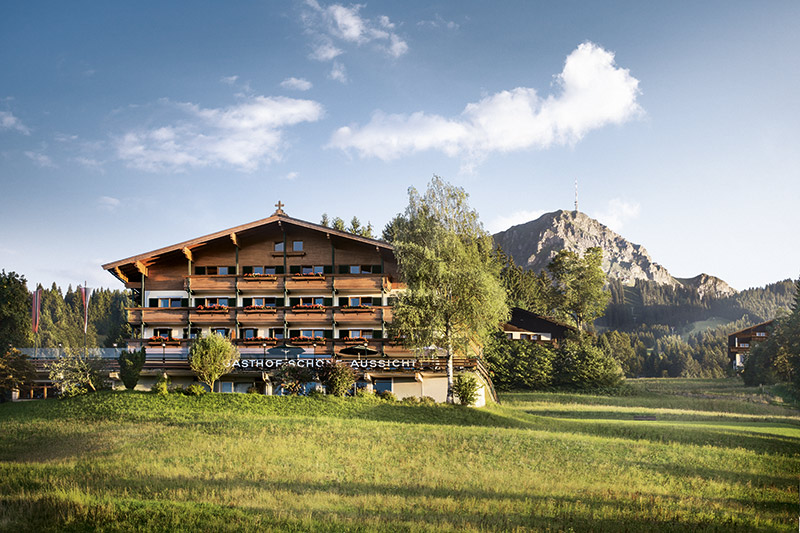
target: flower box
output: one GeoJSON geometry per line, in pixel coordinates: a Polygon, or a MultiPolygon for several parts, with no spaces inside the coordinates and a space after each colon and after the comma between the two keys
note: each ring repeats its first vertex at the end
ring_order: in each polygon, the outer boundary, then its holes
{"type": "Polygon", "coordinates": [[[325,307],[319,304],[305,305],[299,304],[301,305],[296,305],[292,307],[293,312],[310,313],[322,313],[325,311],[325,307]]]}
{"type": "Polygon", "coordinates": [[[153,346],[160,346],[163,344],[167,346],[179,346],[182,340],[172,338],[162,337],[158,337],[152,337],[148,339],[148,345],[153,346]]]}
{"type": "Polygon", "coordinates": [[[352,345],[360,345],[367,344],[370,339],[367,339],[363,337],[345,337],[341,339],[345,344],[352,345]]]}
{"type": "Polygon", "coordinates": [[[293,280],[315,280],[324,279],[325,275],[322,273],[307,273],[303,274],[293,274],[292,277],[293,280]]]}
{"type": "Polygon", "coordinates": [[[254,337],[248,338],[240,339],[243,344],[248,345],[264,345],[262,344],[270,345],[274,345],[277,343],[277,339],[272,337],[254,337]]]}
{"type": "Polygon", "coordinates": [[[293,337],[289,340],[291,344],[300,345],[309,345],[314,343],[321,344],[325,344],[325,339],[322,337],[293,337]]]}
{"type": "Polygon", "coordinates": [[[276,307],[272,306],[247,306],[243,308],[243,313],[270,313],[275,314],[277,311],[276,307]]]}
{"type": "Polygon", "coordinates": [[[244,274],[243,279],[245,281],[276,281],[278,276],[271,274],[254,274],[244,274]]]}
{"type": "Polygon", "coordinates": [[[225,313],[229,311],[229,307],[222,305],[215,305],[205,306],[201,305],[196,308],[196,312],[201,313],[225,313]]]}

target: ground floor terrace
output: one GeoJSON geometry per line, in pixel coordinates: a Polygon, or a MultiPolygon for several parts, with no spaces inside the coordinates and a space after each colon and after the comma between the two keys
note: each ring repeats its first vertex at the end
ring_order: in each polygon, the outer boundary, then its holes
{"type": "MultiPolygon", "coordinates": [[[[447,401],[447,358],[434,356],[419,357],[407,351],[400,353],[377,352],[366,344],[344,347],[341,353],[326,351],[324,342],[318,345],[302,346],[289,345],[240,347],[240,358],[214,385],[214,391],[222,393],[252,393],[270,395],[284,395],[276,374],[284,365],[320,370],[333,361],[343,362],[355,370],[357,379],[353,392],[360,388],[375,392],[392,392],[398,399],[429,396],[439,403],[447,401]]],[[[199,382],[190,367],[188,346],[162,346],[155,350],[147,349],[147,356],[136,390],[149,390],[162,376],[167,376],[173,387],[186,387],[199,382]]],[[[38,399],[56,396],[58,392],[48,377],[47,364],[61,355],[53,350],[40,351],[31,355],[39,375],[35,385],[19,392],[19,399],[38,399]]],[[[479,358],[458,357],[453,360],[454,373],[471,372],[477,376],[480,384],[477,405],[482,406],[495,395],[488,372],[479,358]]],[[[120,350],[95,350],[94,355],[104,358],[113,389],[125,388],[120,379],[117,358],[120,350]]],[[[317,380],[305,384],[306,394],[316,389],[325,390],[317,380]]]]}

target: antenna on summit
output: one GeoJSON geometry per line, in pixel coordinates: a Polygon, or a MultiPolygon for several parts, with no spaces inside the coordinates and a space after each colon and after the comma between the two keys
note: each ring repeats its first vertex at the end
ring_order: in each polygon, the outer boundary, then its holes
{"type": "Polygon", "coordinates": [[[575,208],[576,214],[578,211],[578,181],[576,177],[575,179],[575,208]]]}

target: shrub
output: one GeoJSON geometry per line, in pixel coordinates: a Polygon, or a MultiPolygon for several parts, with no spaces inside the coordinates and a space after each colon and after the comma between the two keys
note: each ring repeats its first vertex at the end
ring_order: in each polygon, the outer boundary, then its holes
{"type": "Polygon", "coordinates": [[[402,399],[401,402],[405,404],[416,405],[417,405],[421,403],[421,399],[415,396],[409,396],[402,399]]]}
{"type": "Polygon", "coordinates": [[[123,351],[118,358],[119,367],[120,369],[119,374],[121,380],[127,389],[132,390],[134,389],[139,379],[141,371],[146,359],[146,351],[143,346],[139,351],[123,351]]]}
{"type": "Polygon", "coordinates": [[[558,356],[554,362],[554,385],[574,389],[586,389],[611,388],[619,386],[625,377],[618,362],[599,347],[592,344],[591,339],[585,334],[566,339],[558,349],[558,356]]]}
{"type": "Polygon", "coordinates": [[[184,392],[186,395],[195,396],[200,396],[206,393],[208,391],[199,383],[193,383],[186,388],[184,392]]]}
{"type": "Polygon", "coordinates": [[[260,392],[259,388],[254,385],[250,385],[252,386],[248,387],[247,392],[249,394],[260,394],[260,392]]]}
{"type": "Polygon", "coordinates": [[[468,406],[474,405],[477,399],[477,393],[479,385],[477,378],[472,374],[466,373],[457,374],[453,384],[453,392],[458,397],[461,404],[468,406]]]}
{"type": "Polygon", "coordinates": [[[553,361],[555,357],[554,350],[547,346],[532,342],[508,339],[500,335],[492,336],[486,347],[484,354],[491,372],[492,381],[498,390],[512,390],[522,388],[527,388],[537,390],[546,389],[551,385],[553,377],[553,361]]]}
{"type": "Polygon", "coordinates": [[[169,391],[170,380],[164,373],[154,384],[151,388],[151,392],[157,393],[164,396],[168,395],[169,391]]]}
{"type": "Polygon", "coordinates": [[[372,390],[368,389],[365,387],[358,387],[355,393],[356,397],[362,398],[373,397],[375,396],[375,392],[372,390]]]}
{"type": "Polygon", "coordinates": [[[315,376],[312,370],[310,369],[289,364],[284,364],[275,372],[274,377],[282,389],[284,394],[293,395],[300,395],[304,393],[306,384],[314,381],[315,376]]]}
{"type": "Polygon", "coordinates": [[[433,397],[429,396],[424,396],[420,398],[420,405],[428,406],[432,406],[436,405],[436,401],[433,397]]]}
{"type": "Polygon", "coordinates": [[[352,388],[356,381],[356,371],[344,362],[330,362],[322,369],[320,377],[321,381],[326,388],[328,394],[340,397],[345,396],[352,388]]]}
{"type": "Polygon", "coordinates": [[[397,401],[397,399],[393,392],[386,390],[387,391],[382,391],[377,393],[377,396],[381,399],[387,401],[393,402],[397,401]]]}

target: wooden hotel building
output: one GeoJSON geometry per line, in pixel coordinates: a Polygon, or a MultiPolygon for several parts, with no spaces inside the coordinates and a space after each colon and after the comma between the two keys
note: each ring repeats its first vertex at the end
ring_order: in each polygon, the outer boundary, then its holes
{"type": "MultiPolygon", "coordinates": [[[[317,368],[332,358],[346,362],[359,372],[359,385],[378,391],[391,390],[397,397],[430,396],[441,402],[446,398],[446,360],[435,355],[419,357],[388,335],[387,326],[392,320],[392,303],[402,289],[392,246],[383,241],[367,238],[289,217],[280,204],[271,217],[103,265],[133,292],[137,306],[127,310],[134,337],[127,342],[130,349],[146,346],[147,360],[138,388],[147,388],[165,372],[174,384],[189,385],[195,378],[188,365],[188,350],[194,337],[216,333],[229,337],[240,349],[241,358],[235,367],[214,386],[218,392],[245,392],[252,387],[265,394],[280,392],[270,377],[283,363],[317,368]]],[[[484,379],[481,401],[491,393],[490,381],[477,357],[456,359],[456,369],[473,370],[484,379]]]]}

